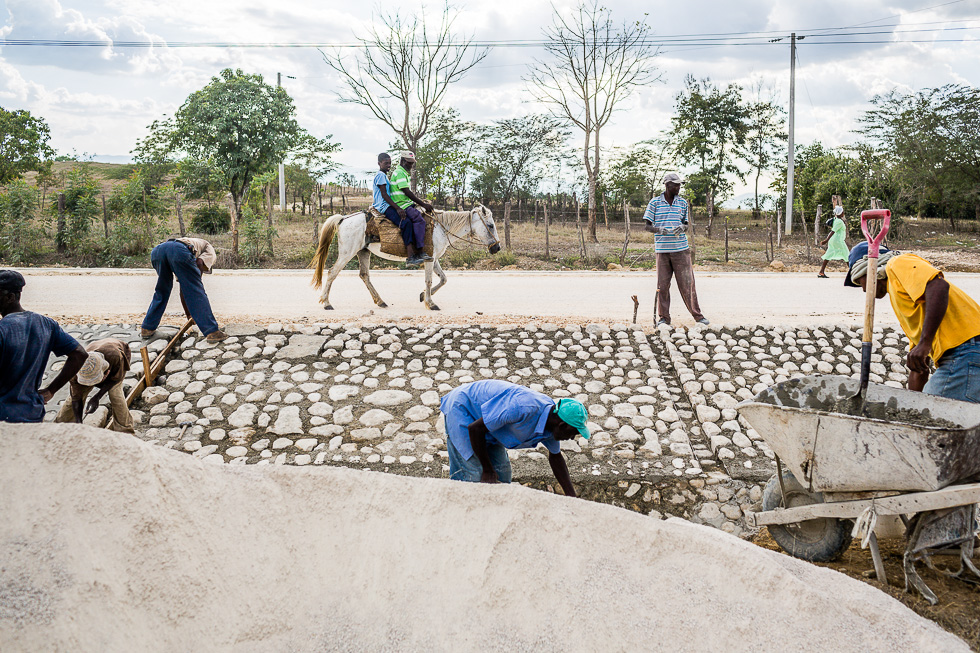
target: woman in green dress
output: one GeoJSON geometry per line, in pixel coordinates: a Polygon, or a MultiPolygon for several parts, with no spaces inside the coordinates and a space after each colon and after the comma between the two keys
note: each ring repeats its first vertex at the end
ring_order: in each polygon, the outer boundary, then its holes
{"type": "Polygon", "coordinates": [[[828,262],[832,260],[840,260],[847,261],[849,251],[845,240],[846,226],[841,217],[843,213],[843,207],[837,205],[834,209],[835,217],[826,222],[831,231],[825,239],[821,242],[821,246],[828,245],[825,253],[822,257],[823,261],[819,272],[817,276],[820,278],[828,278],[825,272],[828,262]]]}

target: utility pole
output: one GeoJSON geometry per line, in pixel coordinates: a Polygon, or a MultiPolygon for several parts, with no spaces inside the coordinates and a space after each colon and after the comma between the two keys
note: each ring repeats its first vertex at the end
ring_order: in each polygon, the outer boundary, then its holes
{"type": "Polygon", "coordinates": [[[791,33],[791,52],[789,109],[788,130],[788,161],[786,191],[786,212],[785,231],[786,235],[790,235],[792,231],[795,171],[794,148],[795,104],[795,83],[796,33],[791,33]]]}

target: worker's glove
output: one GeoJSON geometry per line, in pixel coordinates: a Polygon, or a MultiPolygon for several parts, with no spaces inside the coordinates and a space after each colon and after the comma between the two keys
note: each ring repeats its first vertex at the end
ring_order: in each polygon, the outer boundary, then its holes
{"type": "Polygon", "coordinates": [[[667,228],[664,230],[665,234],[676,236],[684,233],[683,227],[677,226],[679,227],[667,228]]]}
{"type": "Polygon", "coordinates": [[[87,415],[93,413],[98,409],[99,405],[99,398],[93,398],[89,400],[85,414],[87,415]]]}

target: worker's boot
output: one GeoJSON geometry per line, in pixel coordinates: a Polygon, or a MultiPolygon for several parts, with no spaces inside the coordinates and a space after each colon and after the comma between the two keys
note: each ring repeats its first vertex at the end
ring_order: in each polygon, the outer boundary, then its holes
{"type": "Polygon", "coordinates": [[[156,333],[156,329],[152,330],[143,328],[141,328],[140,334],[142,338],[147,338],[151,337],[156,333]]]}
{"type": "Polygon", "coordinates": [[[205,338],[205,340],[210,343],[215,343],[220,342],[226,340],[228,336],[224,331],[219,330],[208,334],[205,338]]]}

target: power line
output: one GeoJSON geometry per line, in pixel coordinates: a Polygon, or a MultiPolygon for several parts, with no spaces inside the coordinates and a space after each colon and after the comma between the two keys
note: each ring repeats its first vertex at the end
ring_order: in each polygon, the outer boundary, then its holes
{"type": "MultiPolygon", "coordinates": [[[[327,43],[323,42],[243,42],[217,41],[131,41],[40,39],[0,39],[0,47],[76,47],[80,48],[107,47],[130,49],[148,49],[162,47],[178,49],[195,48],[275,48],[292,49],[315,48],[363,48],[371,45],[360,42],[327,43]]],[[[975,39],[908,39],[828,41],[824,40],[831,37],[844,38],[854,36],[896,35],[929,32],[973,31],[980,29],[980,25],[921,29],[900,29],[904,27],[917,27],[923,25],[943,25],[951,23],[976,23],[979,19],[962,19],[949,21],[935,21],[904,25],[878,25],[861,30],[853,28],[819,28],[798,32],[798,39],[822,39],[818,42],[810,41],[809,45],[852,43],[859,44],[943,42],[967,42],[975,39]]],[[[637,46],[697,46],[714,44],[739,46],[777,43],[785,38],[785,31],[762,31],[651,36],[634,41],[637,46]],[[771,39],[776,34],[779,38],[771,39]]],[[[538,39],[514,39],[474,41],[447,45],[454,47],[535,48],[547,46],[550,41],[538,39]]],[[[429,43],[419,42],[417,47],[427,47],[429,43]]]]}

